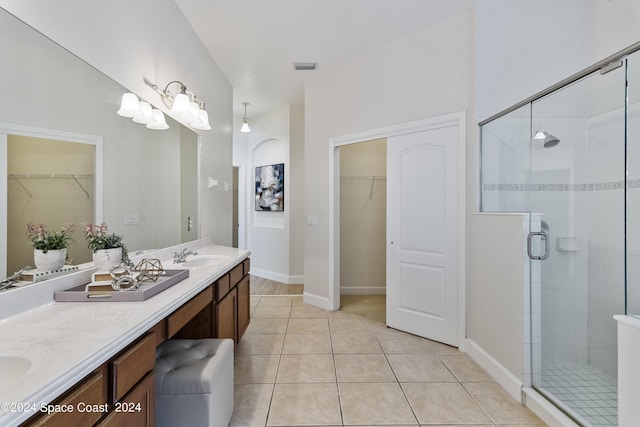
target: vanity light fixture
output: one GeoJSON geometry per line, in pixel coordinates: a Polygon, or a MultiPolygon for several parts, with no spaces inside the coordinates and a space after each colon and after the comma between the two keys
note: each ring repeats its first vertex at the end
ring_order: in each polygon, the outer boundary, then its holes
{"type": "Polygon", "coordinates": [[[192,92],[188,91],[186,85],[179,81],[172,81],[167,84],[163,90],[145,80],[146,83],[160,95],[163,102],[170,110],[171,114],[182,121],[190,127],[199,130],[211,130],[208,114],[205,108],[205,103],[192,92]]]}
{"type": "Polygon", "coordinates": [[[122,95],[121,106],[117,113],[118,115],[129,118],[132,118],[134,122],[146,125],[147,128],[157,130],[161,130],[168,129],[169,127],[166,122],[164,115],[160,110],[152,108],[150,104],[144,101],[140,101],[136,95],[132,93],[126,93],[122,95]]]}
{"type": "Polygon", "coordinates": [[[249,104],[249,102],[242,102],[242,103],[244,106],[244,114],[242,128],[241,126],[240,132],[246,133],[251,132],[251,130],[248,124],[248,121],[246,115],[246,109],[249,104]]]}

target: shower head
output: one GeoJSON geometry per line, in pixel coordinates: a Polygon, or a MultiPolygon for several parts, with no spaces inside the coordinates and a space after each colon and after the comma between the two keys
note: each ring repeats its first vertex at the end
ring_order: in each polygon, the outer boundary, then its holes
{"type": "Polygon", "coordinates": [[[543,140],[543,145],[545,148],[549,148],[554,147],[560,143],[560,140],[556,137],[552,135],[545,131],[537,131],[535,134],[534,139],[541,140],[543,140]]]}
{"type": "Polygon", "coordinates": [[[560,143],[560,140],[556,137],[552,135],[548,134],[547,139],[546,137],[542,145],[546,148],[549,148],[554,147],[560,143]]]}

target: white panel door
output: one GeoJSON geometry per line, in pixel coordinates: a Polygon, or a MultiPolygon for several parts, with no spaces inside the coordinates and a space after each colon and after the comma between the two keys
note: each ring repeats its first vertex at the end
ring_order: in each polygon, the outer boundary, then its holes
{"type": "Polygon", "coordinates": [[[387,326],[458,347],[459,249],[459,185],[458,157],[459,135],[459,125],[451,125],[388,138],[387,217],[387,326]]]}

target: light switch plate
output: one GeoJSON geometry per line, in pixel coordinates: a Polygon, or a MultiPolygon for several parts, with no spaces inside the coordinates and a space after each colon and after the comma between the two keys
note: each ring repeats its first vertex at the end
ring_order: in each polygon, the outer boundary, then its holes
{"type": "Polygon", "coordinates": [[[140,215],[138,214],[129,214],[124,216],[124,224],[127,225],[139,225],[141,222],[140,215]]]}

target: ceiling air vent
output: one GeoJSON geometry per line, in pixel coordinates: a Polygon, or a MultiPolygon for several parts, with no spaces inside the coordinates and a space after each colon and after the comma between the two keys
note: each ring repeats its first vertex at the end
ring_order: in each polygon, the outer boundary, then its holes
{"type": "Polygon", "coordinates": [[[295,70],[304,71],[312,71],[317,69],[317,63],[311,62],[294,62],[294,68],[295,70]]]}

